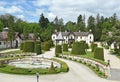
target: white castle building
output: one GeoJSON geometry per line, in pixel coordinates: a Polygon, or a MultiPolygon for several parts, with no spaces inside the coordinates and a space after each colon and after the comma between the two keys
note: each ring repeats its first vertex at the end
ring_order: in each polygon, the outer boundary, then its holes
{"type": "Polygon", "coordinates": [[[64,43],[70,44],[68,43],[70,43],[82,41],[86,41],[86,43],[91,44],[89,43],[94,42],[94,36],[91,31],[91,30],[88,32],[79,32],[81,31],[77,32],[66,32],[68,31],[63,32],[59,32],[55,31],[52,35],[52,40],[54,44],[55,45],[59,44],[60,45],[64,43]]]}

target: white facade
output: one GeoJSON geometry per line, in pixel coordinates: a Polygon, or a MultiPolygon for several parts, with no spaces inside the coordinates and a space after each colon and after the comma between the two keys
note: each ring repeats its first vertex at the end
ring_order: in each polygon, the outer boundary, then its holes
{"type": "Polygon", "coordinates": [[[66,44],[70,43],[82,41],[86,41],[86,43],[91,44],[89,43],[94,42],[94,37],[92,33],[90,32],[56,32],[52,34],[52,37],[51,37],[54,44],[54,45],[59,44],[68,43],[66,44]],[[60,37],[62,38],[59,38],[60,37]]]}

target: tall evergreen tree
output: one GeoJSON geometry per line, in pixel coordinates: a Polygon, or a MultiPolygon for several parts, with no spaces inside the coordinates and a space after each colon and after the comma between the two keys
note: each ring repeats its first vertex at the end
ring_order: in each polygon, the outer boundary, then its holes
{"type": "Polygon", "coordinates": [[[48,18],[45,18],[43,14],[43,13],[40,15],[39,24],[42,28],[47,28],[47,25],[49,22],[48,18]]]}
{"type": "Polygon", "coordinates": [[[10,46],[12,49],[12,43],[15,38],[14,23],[14,18],[15,17],[11,16],[9,18],[8,24],[9,28],[8,33],[8,39],[10,42],[10,46]]]}

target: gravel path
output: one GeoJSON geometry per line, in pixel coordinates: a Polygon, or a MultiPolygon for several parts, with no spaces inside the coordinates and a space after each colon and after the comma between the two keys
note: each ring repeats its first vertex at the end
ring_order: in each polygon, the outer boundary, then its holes
{"type": "Polygon", "coordinates": [[[116,55],[110,54],[109,50],[104,49],[105,62],[106,61],[107,63],[107,60],[110,60],[110,67],[113,69],[120,69],[120,59],[117,58],[116,55]]]}

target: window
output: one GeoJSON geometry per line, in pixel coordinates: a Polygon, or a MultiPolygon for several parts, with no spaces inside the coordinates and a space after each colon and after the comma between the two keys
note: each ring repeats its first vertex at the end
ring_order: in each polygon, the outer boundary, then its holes
{"type": "Polygon", "coordinates": [[[90,38],[91,40],[91,35],[90,38]]]}
{"type": "Polygon", "coordinates": [[[55,39],[55,36],[53,36],[53,39],[55,39]]]}
{"type": "Polygon", "coordinates": [[[82,39],[82,35],[80,38],[82,39]]]}
{"type": "Polygon", "coordinates": [[[1,46],[1,41],[0,44],[1,46]]]}

